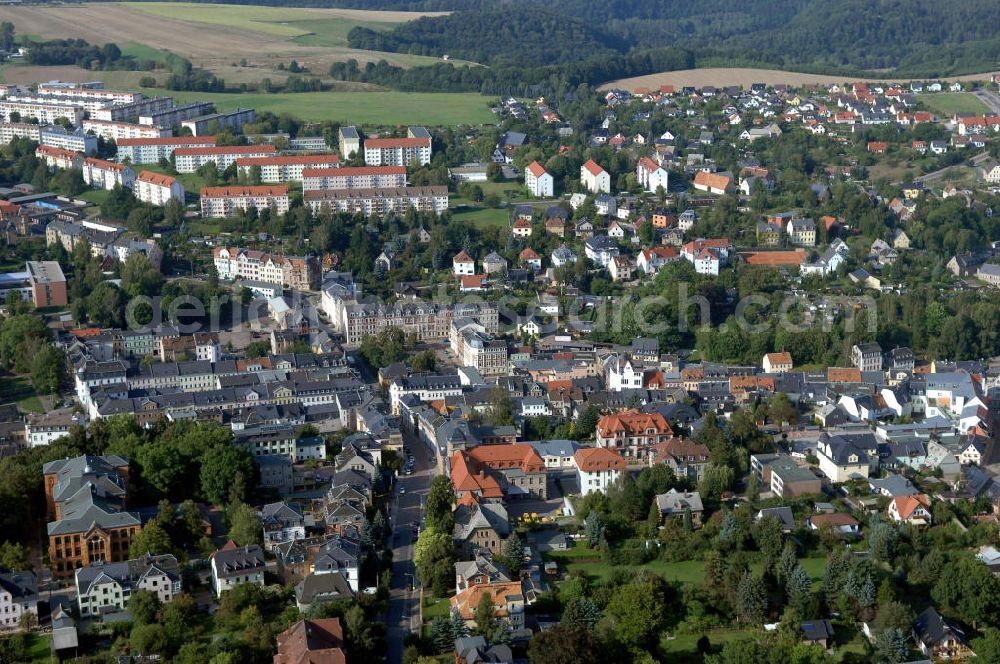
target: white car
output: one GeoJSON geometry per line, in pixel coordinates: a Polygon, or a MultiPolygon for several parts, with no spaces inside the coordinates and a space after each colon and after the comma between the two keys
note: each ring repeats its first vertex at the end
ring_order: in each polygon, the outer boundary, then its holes
{"type": "Polygon", "coordinates": [[[401,485],[400,484],[399,490],[399,494],[401,495],[405,494],[405,487],[401,485]]]}

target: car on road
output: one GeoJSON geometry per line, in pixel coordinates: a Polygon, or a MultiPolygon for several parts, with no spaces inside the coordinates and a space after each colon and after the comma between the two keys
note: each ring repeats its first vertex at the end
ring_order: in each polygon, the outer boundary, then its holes
{"type": "Polygon", "coordinates": [[[405,487],[401,485],[399,487],[399,494],[403,495],[404,493],[405,495],[405,487]]]}

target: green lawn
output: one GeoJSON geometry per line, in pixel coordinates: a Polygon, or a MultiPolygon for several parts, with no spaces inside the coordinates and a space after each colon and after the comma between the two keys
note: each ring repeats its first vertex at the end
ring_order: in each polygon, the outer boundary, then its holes
{"type": "Polygon", "coordinates": [[[132,8],[162,17],[256,31],[281,37],[296,37],[313,32],[308,27],[288,21],[295,11],[293,8],[276,7],[176,2],[161,2],[153,3],[140,2],[136,3],[123,3],[132,8]]]}
{"type": "MultiPolygon", "coordinates": [[[[681,634],[668,639],[668,635],[662,636],[659,642],[660,652],[666,655],[679,656],[694,656],[697,652],[697,643],[703,634],[681,634]]],[[[734,629],[720,629],[708,632],[707,635],[713,648],[718,648],[729,641],[735,640],[747,634],[743,631],[734,629]]]]}
{"type": "Polygon", "coordinates": [[[132,56],[134,58],[141,61],[146,60],[151,60],[157,62],[165,62],[166,58],[166,53],[160,50],[143,44],[135,43],[126,43],[121,45],[121,50],[124,55],[132,56]]]}
{"type": "Polygon", "coordinates": [[[423,93],[361,91],[261,94],[180,92],[158,89],[145,89],[147,96],[163,95],[173,97],[180,104],[198,100],[211,101],[220,110],[230,110],[240,107],[276,113],[289,113],[303,120],[312,121],[330,120],[360,125],[397,126],[411,124],[430,126],[491,124],[497,119],[489,108],[492,98],[474,93],[423,93]]]}
{"type": "Polygon", "coordinates": [[[429,622],[438,617],[445,617],[449,615],[450,607],[450,602],[449,598],[437,599],[429,597],[424,599],[423,618],[425,623],[429,622]]]}
{"type": "Polygon", "coordinates": [[[985,104],[972,93],[964,92],[949,92],[945,93],[920,94],[918,100],[930,110],[940,116],[951,116],[957,113],[982,113],[988,110],[985,104]]]}
{"type": "Polygon", "coordinates": [[[51,635],[47,634],[31,634],[26,639],[26,655],[29,662],[47,663],[51,661],[51,635]]]}
{"type": "Polygon", "coordinates": [[[44,412],[44,407],[27,377],[6,375],[0,378],[0,403],[8,403],[15,402],[24,410],[39,413],[44,412]]]}
{"type": "Polygon", "coordinates": [[[502,227],[510,224],[508,211],[504,209],[490,208],[481,208],[467,207],[453,209],[453,219],[481,227],[496,226],[502,227]]]}
{"type": "Polygon", "coordinates": [[[98,189],[92,189],[84,192],[77,197],[97,205],[100,205],[104,203],[110,194],[110,190],[98,189]]]}

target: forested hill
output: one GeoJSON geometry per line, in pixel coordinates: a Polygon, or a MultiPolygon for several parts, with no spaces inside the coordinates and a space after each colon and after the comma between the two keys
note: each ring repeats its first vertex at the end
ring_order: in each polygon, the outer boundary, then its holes
{"type": "Polygon", "coordinates": [[[337,5],[372,8],[456,10],[454,14],[401,25],[379,37],[364,29],[352,32],[352,47],[376,42],[386,50],[436,55],[450,54],[483,62],[528,62],[533,55],[545,56],[534,65],[573,60],[581,50],[594,55],[593,46],[614,50],[680,46],[702,57],[831,71],[867,71],[896,69],[900,75],[927,76],[984,71],[996,68],[1000,55],[1000,2],[993,0],[830,0],[676,0],[512,0],[499,4],[494,0],[332,0],[337,5]],[[516,35],[540,35],[549,45],[532,44],[516,35]],[[553,59],[552,54],[565,48],[570,55],[553,59]]]}

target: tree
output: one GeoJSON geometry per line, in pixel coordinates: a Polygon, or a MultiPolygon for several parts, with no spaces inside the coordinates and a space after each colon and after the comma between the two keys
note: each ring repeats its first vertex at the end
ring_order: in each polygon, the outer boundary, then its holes
{"type": "Polygon", "coordinates": [[[909,639],[906,632],[898,628],[891,628],[878,633],[876,640],[875,661],[879,664],[898,664],[907,660],[909,652],[909,639]]]}
{"type": "Polygon", "coordinates": [[[147,522],[132,540],[130,548],[130,558],[138,558],[147,554],[155,555],[171,553],[173,549],[173,544],[168,533],[155,518],[147,522]]]}
{"type": "Polygon", "coordinates": [[[412,373],[420,373],[431,372],[435,370],[437,362],[437,357],[433,350],[428,350],[415,354],[410,361],[412,373]]]}
{"type": "Polygon", "coordinates": [[[483,592],[481,595],[476,607],[474,617],[478,632],[482,635],[488,638],[493,632],[496,627],[497,622],[494,603],[492,595],[488,592],[483,592]]]}
{"type": "Polygon", "coordinates": [[[584,530],[588,543],[592,547],[596,547],[602,545],[605,541],[605,527],[603,521],[598,513],[593,509],[587,516],[584,522],[584,530]]]}
{"type": "Polygon", "coordinates": [[[28,560],[29,550],[27,546],[15,542],[5,541],[0,547],[0,567],[15,571],[25,571],[31,568],[28,560]]]}
{"type": "Polygon", "coordinates": [[[772,561],[776,559],[782,551],[784,540],[782,525],[778,518],[771,515],[757,521],[752,530],[753,537],[758,549],[764,554],[766,561],[772,561]]]}
{"type": "Polygon", "coordinates": [[[562,616],[562,624],[565,624],[590,630],[594,628],[601,617],[601,611],[597,604],[591,599],[587,597],[578,597],[567,603],[562,616]]]}
{"type": "Polygon", "coordinates": [[[93,322],[102,327],[123,327],[122,315],[125,302],[123,293],[118,287],[109,282],[102,282],[95,287],[86,298],[86,307],[88,318],[93,322]]]}
{"type": "Polygon", "coordinates": [[[132,650],[138,653],[147,654],[161,653],[168,645],[163,626],[158,624],[153,623],[151,624],[144,624],[133,627],[129,638],[129,642],[132,650]]]}
{"type": "Polygon", "coordinates": [[[735,479],[735,473],[732,467],[716,463],[712,463],[706,468],[699,488],[703,496],[708,496],[718,499],[725,492],[731,488],[735,479]]]}
{"type": "Polygon", "coordinates": [[[44,345],[34,356],[31,362],[31,382],[36,391],[42,394],[57,394],[65,376],[66,360],[65,353],[54,346],[44,345]]]}
{"type": "Polygon", "coordinates": [[[880,604],[872,624],[873,631],[877,633],[891,629],[896,629],[909,630],[914,619],[913,612],[908,605],[897,601],[891,601],[880,604]]]}
{"type": "Polygon", "coordinates": [[[443,475],[436,475],[432,480],[424,506],[425,512],[425,523],[427,528],[446,533],[451,533],[454,527],[453,508],[455,501],[455,495],[454,488],[449,478],[443,475]]]}
{"type": "Polygon", "coordinates": [[[509,571],[513,575],[518,575],[524,564],[525,551],[523,543],[520,537],[516,532],[512,532],[504,543],[502,553],[503,559],[509,571]]]}
{"type": "Polygon", "coordinates": [[[782,392],[777,392],[768,405],[768,411],[773,421],[780,423],[795,424],[798,417],[797,410],[786,394],[782,392]]]}
{"type": "Polygon", "coordinates": [[[157,617],[162,605],[156,593],[146,590],[138,590],[132,594],[128,604],[128,609],[132,616],[135,623],[141,625],[156,622],[157,617]]]}
{"type": "Polygon", "coordinates": [[[895,528],[885,522],[878,520],[869,527],[867,534],[869,549],[872,556],[877,560],[884,562],[891,562],[895,549],[896,542],[898,538],[898,533],[895,528]]]}
{"type": "Polygon", "coordinates": [[[202,492],[208,500],[217,505],[223,504],[231,497],[242,500],[245,496],[232,496],[232,490],[238,481],[244,483],[244,492],[246,483],[254,480],[256,473],[256,466],[250,453],[242,449],[228,445],[209,448],[201,458],[201,471],[200,476],[202,492]]]}
{"type": "Polygon", "coordinates": [[[158,495],[165,496],[171,495],[175,486],[186,479],[187,465],[178,448],[170,444],[149,443],[139,447],[136,459],[141,469],[140,475],[145,484],[155,490],[158,495]]]}
{"type": "Polygon", "coordinates": [[[1000,661],[1000,629],[992,628],[984,629],[983,636],[972,640],[972,649],[976,654],[976,658],[972,661],[992,662],[996,662],[1000,661]]]}
{"type": "Polygon", "coordinates": [[[605,614],[613,620],[613,630],[617,639],[629,648],[645,648],[652,644],[664,624],[667,608],[661,580],[659,584],[651,579],[645,580],[638,579],[618,588],[605,610],[605,614]]]}
{"type": "Polygon", "coordinates": [[[943,607],[943,611],[960,617],[975,627],[1000,624],[1000,581],[991,573],[987,567],[968,557],[964,556],[944,567],[931,591],[931,597],[936,604],[943,607]]]}
{"type": "Polygon", "coordinates": [[[499,387],[492,390],[490,397],[490,404],[487,414],[487,421],[494,426],[509,426],[514,424],[514,410],[513,401],[509,391],[499,387]]]}
{"type": "Polygon", "coordinates": [[[599,664],[610,661],[623,661],[614,657],[609,658],[604,645],[593,632],[569,625],[560,624],[548,630],[535,633],[528,645],[528,659],[531,664],[599,664]]]}
{"type": "Polygon", "coordinates": [[[123,289],[132,297],[140,295],[153,296],[159,294],[163,281],[160,271],[153,266],[145,255],[137,252],[129,256],[120,269],[123,289]]]}
{"type": "Polygon", "coordinates": [[[245,546],[251,544],[262,544],[262,532],[261,523],[257,513],[253,508],[241,502],[232,504],[227,514],[230,526],[229,536],[238,546],[245,546]]]}
{"type": "Polygon", "coordinates": [[[418,577],[423,585],[446,588],[453,583],[454,575],[454,550],[451,533],[439,532],[426,527],[420,534],[414,549],[414,563],[416,567],[418,577]]]}
{"type": "Polygon", "coordinates": [[[767,607],[767,591],[762,579],[746,571],[739,583],[736,594],[736,600],[734,608],[740,620],[746,622],[759,623],[763,617],[767,607]]]}
{"type": "Polygon", "coordinates": [[[574,432],[578,440],[583,440],[589,438],[596,430],[597,425],[600,418],[600,412],[594,405],[588,405],[581,415],[576,424],[574,432]]]}
{"type": "Polygon", "coordinates": [[[797,564],[791,571],[785,583],[786,587],[786,593],[789,605],[796,609],[803,617],[809,613],[809,608],[812,598],[812,581],[808,574],[801,564],[797,564]]]}

